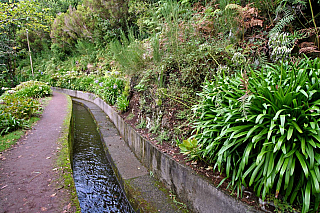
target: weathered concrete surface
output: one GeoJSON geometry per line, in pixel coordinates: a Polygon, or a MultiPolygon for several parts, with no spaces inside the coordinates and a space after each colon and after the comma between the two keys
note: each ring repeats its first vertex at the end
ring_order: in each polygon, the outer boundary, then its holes
{"type": "Polygon", "coordinates": [[[87,108],[93,117],[97,125],[108,158],[115,172],[122,187],[126,193],[128,198],[134,209],[138,212],[163,212],[172,213],[181,212],[179,208],[165,192],[153,177],[152,178],[146,168],[140,163],[121,136],[116,128],[103,111],[94,103],[80,99],[73,98],[73,100],[82,104],[87,108]]]}
{"type": "Polygon", "coordinates": [[[247,205],[235,199],[229,195],[223,192],[218,189],[205,179],[194,173],[194,171],[187,167],[175,161],[168,155],[160,151],[152,144],[146,140],[140,135],[118,115],[116,111],[102,100],[93,94],[82,92],[56,88],[57,91],[63,92],[71,96],[77,97],[94,103],[102,109],[107,114],[118,130],[122,137],[143,165],[159,180],[169,189],[194,212],[213,213],[231,213],[254,212],[258,212],[258,211],[247,205]]]}

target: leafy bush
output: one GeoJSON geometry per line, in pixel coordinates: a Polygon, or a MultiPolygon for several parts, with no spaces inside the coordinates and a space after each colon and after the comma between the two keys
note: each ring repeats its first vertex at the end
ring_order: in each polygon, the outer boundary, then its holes
{"type": "Polygon", "coordinates": [[[127,97],[128,96],[126,96],[122,94],[117,98],[116,105],[117,109],[121,112],[125,112],[127,109],[129,105],[129,101],[127,97]]]}
{"type": "Polygon", "coordinates": [[[223,76],[218,76],[215,82],[207,81],[200,96],[203,102],[195,107],[199,113],[199,118],[195,124],[199,133],[196,137],[201,150],[197,153],[205,160],[214,164],[220,171],[224,171],[239,194],[243,185],[253,187],[257,195],[265,199],[267,195],[274,194],[276,198],[280,196],[292,204],[296,201],[302,205],[302,211],[306,212],[311,209],[317,210],[319,205],[320,157],[320,129],[319,125],[320,113],[320,59],[311,60],[305,59],[297,64],[282,63],[278,65],[269,65],[259,72],[252,70],[247,76],[246,72],[238,73],[231,77],[223,76]]]}
{"type": "Polygon", "coordinates": [[[51,88],[46,84],[41,82],[35,81],[30,81],[22,83],[11,90],[7,90],[0,98],[0,135],[6,134],[19,128],[23,128],[27,126],[27,120],[31,118],[34,113],[38,111],[40,107],[40,103],[36,98],[44,97],[51,94],[51,88]]]}
{"type": "Polygon", "coordinates": [[[37,81],[28,81],[20,84],[14,88],[16,97],[17,96],[24,97],[28,97],[39,98],[51,95],[52,93],[52,91],[49,85],[45,83],[37,81]]]}
{"type": "Polygon", "coordinates": [[[70,7],[66,13],[58,14],[58,15],[52,24],[51,37],[53,41],[54,47],[57,51],[56,53],[62,52],[66,52],[71,51],[75,44],[77,40],[81,38],[86,39],[91,39],[95,27],[95,23],[93,15],[89,9],[80,5],[78,5],[77,9],[70,7]]]}
{"type": "Polygon", "coordinates": [[[60,71],[52,75],[51,74],[51,78],[49,82],[52,86],[64,88],[73,89],[72,87],[73,87],[79,76],[78,72],[74,71],[68,71],[60,70],[60,71]]]}
{"type": "Polygon", "coordinates": [[[18,96],[14,94],[6,94],[1,97],[2,99],[2,104],[0,108],[2,108],[3,112],[10,114],[14,117],[18,119],[30,118],[34,112],[38,111],[40,104],[38,100],[33,98],[18,96]]]}
{"type": "Polygon", "coordinates": [[[94,91],[93,87],[94,81],[96,77],[93,75],[82,75],[84,76],[80,76],[75,80],[74,84],[74,88],[71,89],[74,89],[84,91],[92,92],[94,91]]]}
{"type": "Polygon", "coordinates": [[[25,126],[24,124],[24,120],[22,119],[18,119],[13,116],[9,113],[7,113],[2,110],[0,110],[0,135],[2,135],[7,134],[7,133],[12,131],[17,130],[17,129],[25,126]]]}
{"type": "Polygon", "coordinates": [[[113,105],[116,103],[118,96],[120,96],[122,94],[124,87],[124,81],[121,79],[115,76],[112,76],[112,75],[105,78],[100,79],[100,81],[96,79],[94,92],[107,102],[108,104],[113,105]]]}
{"type": "Polygon", "coordinates": [[[124,32],[122,32],[121,37],[121,42],[117,40],[114,41],[110,43],[110,50],[114,55],[114,57],[121,66],[123,70],[126,74],[131,75],[138,73],[142,70],[145,65],[145,60],[144,56],[145,52],[146,52],[141,43],[137,40],[136,40],[132,30],[131,30],[127,37],[124,32]]]}
{"type": "Polygon", "coordinates": [[[184,155],[189,155],[191,159],[197,159],[198,157],[197,152],[198,154],[199,149],[198,148],[198,143],[196,139],[194,138],[190,139],[190,138],[186,140],[182,140],[184,141],[178,145],[181,151],[184,155]]]}
{"type": "Polygon", "coordinates": [[[86,91],[95,93],[108,103],[108,104],[113,105],[116,103],[117,99],[123,92],[125,86],[124,81],[119,75],[120,73],[116,72],[112,73],[108,72],[108,73],[104,78],[98,75],[92,74],[79,73],[75,71],[68,71],[66,72],[62,70],[57,73],[52,75],[51,78],[50,83],[52,86],[70,89],[86,91]]]}

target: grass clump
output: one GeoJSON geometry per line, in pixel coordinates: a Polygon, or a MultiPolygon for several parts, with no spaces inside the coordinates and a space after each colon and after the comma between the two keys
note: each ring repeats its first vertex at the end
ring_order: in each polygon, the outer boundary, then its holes
{"type": "Polygon", "coordinates": [[[242,186],[253,187],[256,195],[264,200],[269,194],[294,204],[301,204],[303,213],[312,210],[317,210],[320,202],[319,196],[320,190],[319,183],[320,172],[319,168],[320,162],[320,129],[319,125],[320,97],[320,59],[311,60],[307,58],[296,64],[284,63],[277,65],[269,65],[259,71],[254,70],[240,72],[230,77],[220,76],[213,82],[206,81],[203,92],[199,94],[203,101],[196,107],[200,117],[195,123],[198,133],[195,137],[198,143],[198,156],[212,164],[220,171],[226,173],[227,177],[231,179],[231,184],[237,191],[237,195],[241,194],[242,186]]]}

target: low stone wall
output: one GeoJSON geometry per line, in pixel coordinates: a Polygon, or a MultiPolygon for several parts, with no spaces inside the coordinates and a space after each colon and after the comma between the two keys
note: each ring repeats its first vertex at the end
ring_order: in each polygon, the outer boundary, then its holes
{"type": "Polygon", "coordinates": [[[151,143],[145,139],[121,118],[115,110],[94,94],[78,91],[56,88],[52,88],[55,90],[70,95],[70,96],[86,100],[94,103],[102,109],[109,117],[111,119],[121,135],[136,156],[147,169],[153,173],[156,178],[165,184],[167,188],[174,192],[182,202],[184,202],[193,212],[214,213],[229,213],[258,212],[258,211],[234,198],[218,189],[207,180],[204,178],[196,174],[192,169],[173,160],[172,157],[160,151],[151,143]]]}

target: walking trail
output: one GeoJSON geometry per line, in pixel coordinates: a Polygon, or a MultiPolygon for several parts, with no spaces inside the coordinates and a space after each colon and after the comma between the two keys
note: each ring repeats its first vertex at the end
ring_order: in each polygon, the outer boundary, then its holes
{"type": "Polygon", "coordinates": [[[64,120],[67,114],[67,97],[63,94],[54,91],[52,98],[44,111],[40,120],[33,126],[32,130],[27,132],[25,136],[18,141],[17,145],[1,154],[0,155],[0,213],[37,212],[73,212],[67,192],[61,185],[58,181],[59,174],[55,166],[57,155],[59,148],[58,142],[62,129],[64,120]]]}

